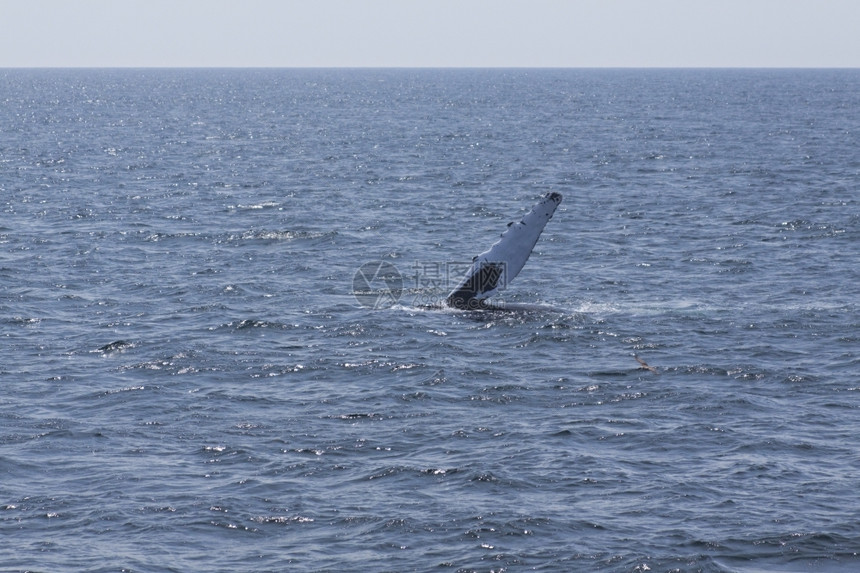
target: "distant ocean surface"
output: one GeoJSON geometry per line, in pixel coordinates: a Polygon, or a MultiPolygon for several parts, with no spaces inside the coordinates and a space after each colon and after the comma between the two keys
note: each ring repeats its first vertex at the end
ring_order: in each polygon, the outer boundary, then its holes
{"type": "Polygon", "coordinates": [[[0,571],[688,571],[860,571],[860,71],[855,70],[0,70],[0,571]],[[435,308],[470,263],[549,191],[565,195],[524,269],[499,300],[544,306],[528,311],[468,312],[435,308]],[[359,269],[396,268],[399,284],[359,269]],[[379,303],[355,296],[362,279],[379,303]]]}

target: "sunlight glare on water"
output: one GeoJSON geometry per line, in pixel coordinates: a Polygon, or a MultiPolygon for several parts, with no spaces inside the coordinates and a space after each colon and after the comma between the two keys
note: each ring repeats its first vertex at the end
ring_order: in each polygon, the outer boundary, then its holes
{"type": "Polygon", "coordinates": [[[0,330],[5,350],[0,370],[0,563],[11,570],[321,570],[375,567],[380,570],[841,571],[858,567],[858,269],[859,74],[854,71],[722,70],[7,70],[0,85],[0,284],[0,330]],[[477,313],[435,308],[478,254],[552,190],[565,196],[520,275],[498,299],[530,310],[477,313]]]}

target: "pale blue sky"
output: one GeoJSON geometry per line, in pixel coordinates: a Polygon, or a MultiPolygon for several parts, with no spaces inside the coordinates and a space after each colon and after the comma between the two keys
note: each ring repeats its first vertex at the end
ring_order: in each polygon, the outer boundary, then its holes
{"type": "Polygon", "coordinates": [[[860,0],[233,0],[0,0],[0,67],[196,67],[201,66],[326,67],[383,66],[416,67],[860,67],[860,0]]]}

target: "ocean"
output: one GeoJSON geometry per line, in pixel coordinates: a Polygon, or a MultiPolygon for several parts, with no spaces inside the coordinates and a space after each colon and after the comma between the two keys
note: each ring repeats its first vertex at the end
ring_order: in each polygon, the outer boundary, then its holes
{"type": "Polygon", "coordinates": [[[1,571],[704,571],[708,572],[847,571],[860,569],[860,202],[860,70],[455,70],[363,69],[38,70],[0,69],[0,530],[1,571]],[[565,196],[520,275],[497,300],[528,309],[489,313],[438,307],[475,257],[550,191],[565,196]]]}

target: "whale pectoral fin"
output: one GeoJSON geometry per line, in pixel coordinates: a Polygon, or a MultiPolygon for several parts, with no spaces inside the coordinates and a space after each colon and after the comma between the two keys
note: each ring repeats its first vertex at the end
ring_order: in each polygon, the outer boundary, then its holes
{"type": "Polygon", "coordinates": [[[510,222],[498,241],[487,251],[474,258],[472,266],[464,279],[447,298],[447,304],[456,308],[480,308],[483,300],[504,289],[517,275],[525,264],[546,224],[551,218],[562,199],[561,194],[552,192],[546,195],[518,223],[510,222]]]}
{"type": "Polygon", "coordinates": [[[464,281],[446,299],[448,305],[457,308],[476,308],[480,303],[475,301],[481,301],[498,288],[499,282],[503,281],[506,269],[505,263],[484,261],[477,263],[464,281]]]}

